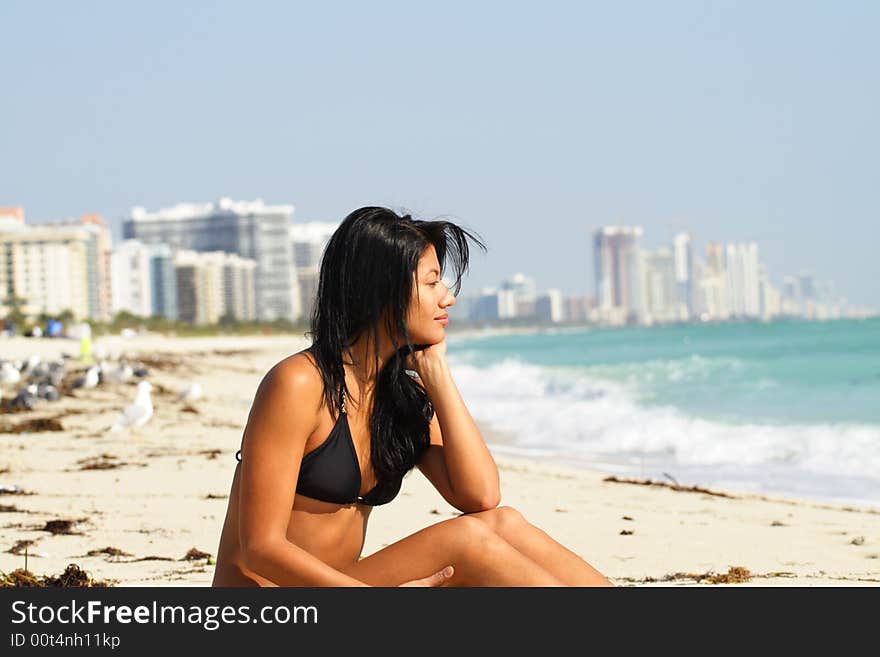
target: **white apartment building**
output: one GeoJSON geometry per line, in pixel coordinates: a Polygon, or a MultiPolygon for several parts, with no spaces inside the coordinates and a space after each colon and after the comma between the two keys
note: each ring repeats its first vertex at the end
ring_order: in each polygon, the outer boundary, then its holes
{"type": "Polygon", "coordinates": [[[152,290],[150,272],[151,248],[138,240],[130,239],[117,244],[111,255],[112,301],[112,311],[114,315],[120,312],[127,312],[140,317],[148,317],[152,316],[152,290]]]}
{"type": "Polygon", "coordinates": [[[548,289],[544,293],[537,296],[535,304],[536,316],[540,319],[557,323],[565,320],[565,314],[563,302],[563,297],[561,291],[557,289],[548,289]]]}
{"type": "Polygon", "coordinates": [[[267,205],[260,199],[253,201],[237,201],[222,197],[217,203],[185,203],[151,213],[142,207],[134,207],[123,224],[123,237],[138,239],[146,243],[165,243],[175,250],[190,250],[200,252],[223,251],[256,261],[256,305],[258,319],[268,321],[283,319],[294,321],[299,318],[294,308],[299,296],[294,294],[295,275],[293,271],[290,236],[290,225],[294,205],[267,205]]]}
{"type": "Polygon", "coordinates": [[[693,313],[694,275],[694,260],[691,239],[687,233],[678,233],[673,240],[675,267],[675,274],[678,310],[677,314],[680,319],[686,320],[690,318],[693,313]]]}
{"type": "Polygon", "coordinates": [[[726,248],[726,266],[729,295],[730,313],[732,317],[756,318],[761,316],[759,278],[758,245],[754,242],[747,243],[728,244],[726,248]]]}
{"type": "Polygon", "coordinates": [[[291,249],[295,276],[295,291],[297,302],[297,314],[307,320],[311,318],[317,294],[321,261],[326,246],[339,224],[335,223],[311,222],[305,222],[291,225],[290,230],[291,249]]]}
{"type": "Polygon", "coordinates": [[[223,316],[229,314],[239,320],[252,320],[256,318],[255,261],[221,251],[209,252],[198,252],[190,250],[179,250],[174,253],[173,260],[176,278],[177,313],[180,320],[199,325],[218,323],[223,316]]]}
{"type": "Polygon", "coordinates": [[[2,302],[9,297],[23,298],[25,303],[21,310],[28,315],[43,313],[54,314],[70,310],[76,320],[88,318],[90,314],[90,261],[88,256],[94,245],[93,235],[89,231],[74,227],[44,227],[40,225],[30,226],[23,224],[23,211],[20,217],[7,215],[0,229],[0,308],[4,314],[10,309],[2,302]]]}
{"type": "Polygon", "coordinates": [[[676,276],[676,263],[672,248],[662,247],[654,251],[641,250],[641,306],[643,310],[641,321],[648,325],[658,322],[668,322],[682,319],[679,307],[679,294],[676,276]]]}

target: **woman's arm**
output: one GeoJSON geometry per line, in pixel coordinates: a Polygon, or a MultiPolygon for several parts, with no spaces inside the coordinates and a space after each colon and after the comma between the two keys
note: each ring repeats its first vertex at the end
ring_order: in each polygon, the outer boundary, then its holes
{"type": "Polygon", "coordinates": [[[287,531],[301,462],[308,436],[317,428],[322,389],[320,378],[309,371],[310,365],[297,357],[278,364],[269,371],[259,386],[249,416],[243,439],[239,504],[239,540],[245,566],[280,586],[369,586],[333,568],[287,539],[287,531]]]}
{"type": "Polygon", "coordinates": [[[457,508],[478,511],[496,507],[500,501],[500,487],[497,467],[457,388],[445,359],[445,348],[435,359],[420,361],[419,375],[435,411],[442,436],[442,449],[449,481],[453,491],[457,508]]]}

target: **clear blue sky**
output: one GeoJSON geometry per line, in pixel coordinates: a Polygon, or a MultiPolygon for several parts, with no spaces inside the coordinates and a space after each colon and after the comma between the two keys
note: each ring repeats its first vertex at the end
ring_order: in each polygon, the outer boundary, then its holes
{"type": "Polygon", "coordinates": [[[558,287],[566,294],[594,292],[589,229],[612,222],[643,225],[647,247],[659,246],[677,230],[689,230],[701,251],[708,240],[755,240],[776,284],[786,274],[809,268],[855,302],[880,307],[880,195],[880,38],[880,2],[441,2],[300,3],[250,2],[31,2],[6,0],[0,4],[0,81],[0,205],[22,205],[33,223],[98,211],[117,225],[133,204],[155,209],[186,201],[212,201],[222,196],[296,205],[295,220],[337,221],[361,204],[382,204],[406,208],[423,217],[448,216],[484,235],[490,251],[474,258],[465,293],[519,271],[536,277],[539,288],[558,287]]]}

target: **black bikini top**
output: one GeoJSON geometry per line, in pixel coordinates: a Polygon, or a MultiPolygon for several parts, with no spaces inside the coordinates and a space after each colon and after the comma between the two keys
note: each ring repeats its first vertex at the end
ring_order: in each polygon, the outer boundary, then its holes
{"type": "MultiPolygon", "coordinates": [[[[373,506],[389,503],[397,496],[402,484],[402,475],[391,481],[379,482],[364,496],[359,495],[362,482],[360,467],[345,409],[345,399],[343,394],[341,412],[327,439],[319,446],[303,456],[296,488],[297,493],[313,499],[340,504],[350,504],[357,503],[373,506]]],[[[241,462],[240,449],[236,454],[236,459],[241,462]]]]}

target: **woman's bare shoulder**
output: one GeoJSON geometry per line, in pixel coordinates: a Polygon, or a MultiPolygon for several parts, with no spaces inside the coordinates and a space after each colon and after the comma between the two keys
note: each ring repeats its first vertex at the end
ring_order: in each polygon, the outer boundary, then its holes
{"type": "Polygon", "coordinates": [[[316,405],[316,409],[320,407],[320,401],[323,395],[323,380],[314,357],[306,349],[286,357],[279,361],[268,370],[261,383],[261,388],[276,390],[280,388],[287,392],[296,393],[297,398],[314,401],[316,405]]]}

